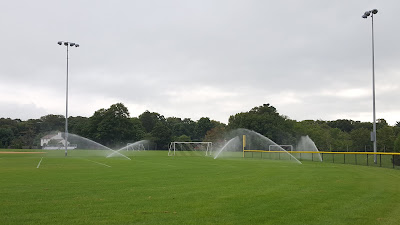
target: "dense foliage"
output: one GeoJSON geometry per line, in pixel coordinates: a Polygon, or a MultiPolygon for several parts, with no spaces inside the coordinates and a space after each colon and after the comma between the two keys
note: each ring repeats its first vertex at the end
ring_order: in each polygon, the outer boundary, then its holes
{"type": "MultiPolygon", "coordinates": [[[[372,151],[372,144],[369,137],[372,129],[372,123],[342,119],[333,121],[312,120],[298,121],[292,120],[278,113],[275,107],[268,104],[256,107],[247,112],[243,112],[230,116],[228,125],[203,117],[196,121],[186,118],[170,117],[166,118],[158,113],[146,111],[137,117],[131,117],[127,108],[120,102],[107,109],[99,109],[90,117],[68,117],[69,132],[95,141],[112,148],[118,147],[144,139],[152,141],[156,149],[167,149],[170,141],[210,141],[217,142],[223,139],[225,132],[238,128],[246,128],[257,132],[269,138],[279,144],[290,144],[295,145],[300,136],[308,135],[315,143],[320,150],[329,151],[372,151]]],[[[47,115],[37,119],[31,119],[24,121],[18,119],[0,118],[0,148],[40,148],[40,138],[53,131],[63,131],[65,126],[65,117],[61,115],[47,115]]],[[[378,119],[377,127],[378,151],[400,151],[400,121],[394,126],[389,126],[384,119],[378,119]]]]}

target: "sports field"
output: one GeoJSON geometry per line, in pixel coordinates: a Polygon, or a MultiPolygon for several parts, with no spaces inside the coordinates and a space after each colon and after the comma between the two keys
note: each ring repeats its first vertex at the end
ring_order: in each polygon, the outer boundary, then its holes
{"type": "Polygon", "coordinates": [[[195,156],[182,156],[168,157],[166,151],[157,151],[125,152],[132,160],[120,157],[110,158],[95,156],[92,151],[81,151],[73,150],[68,157],[63,157],[63,151],[50,151],[46,153],[28,154],[0,154],[0,224],[292,224],[400,224],[400,171],[395,169],[315,162],[305,162],[298,164],[294,162],[253,158],[218,158],[195,156]]]}

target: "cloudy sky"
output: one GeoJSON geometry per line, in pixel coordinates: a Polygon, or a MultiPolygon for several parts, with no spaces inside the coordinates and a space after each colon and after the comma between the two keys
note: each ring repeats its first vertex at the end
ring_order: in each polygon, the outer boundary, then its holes
{"type": "Polygon", "coordinates": [[[340,0],[332,1],[324,0],[284,1],[222,0],[181,1],[153,0],[139,1],[105,0],[89,1],[23,0],[7,1],[0,1],[0,117],[27,119],[40,117],[49,114],[65,114],[66,58],[66,47],[57,45],[57,41],[69,41],[79,43],[81,47],[70,49],[69,92],[69,115],[90,117],[97,110],[121,102],[127,106],[132,116],[137,116],[146,110],[157,112],[167,117],[172,116],[196,120],[203,116],[226,123],[231,115],[268,103],[277,108],[278,112],[295,120],[316,119],[329,120],[348,119],[372,122],[372,71],[371,18],[366,19],[360,18],[365,11],[376,8],[380,11],[374,16],[375,40],[376,108],[377,118],[384,118],[392,125],[400,120],[400,39],[399,18],[400,2],[396,0],[340,0]]]}

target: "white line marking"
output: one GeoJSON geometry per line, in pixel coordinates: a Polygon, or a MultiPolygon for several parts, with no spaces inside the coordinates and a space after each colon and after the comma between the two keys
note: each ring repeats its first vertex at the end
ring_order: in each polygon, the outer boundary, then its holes
{"type": "Polygon", "coordinates": [[[42,161],[43,157],[42,157],[37,166],[37,168],[39,168],[42,161]]]}
{"type": "Polygon", "coordinates": [[[98,164],[108,167],[112,167],[106,164],[101,163],[87,159],[85,159],[85,160],[98,164]]]}

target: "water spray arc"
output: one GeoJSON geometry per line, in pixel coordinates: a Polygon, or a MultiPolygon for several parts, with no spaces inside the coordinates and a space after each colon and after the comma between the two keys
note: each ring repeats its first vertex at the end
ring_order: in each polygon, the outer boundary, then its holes
{"type": "Polygon", "coordinates": [[[254,131],[246,129],[237,129],[232,131],[227,135],[232,138],[218,151],[214,158],[215,159],[219,157],[223,157],[226,155],[240,157],[245,157],[245,153],[247,152],[269,153],[277,152],[278,154],[283,153],[289,157],[287,158],[300,164],[302,163],[299,160],[287,151],[268,138],[254,131]],[[277,147],[277,151],[268,151],[270,145],[277,147]]]}
{"type": "MultiPolygon", "coordinates": [[[[120,156],[127,159],[131,160],[131,159],[118,151],[112,149],[99,143],[84,137],[82,137],[78,135],[70,133],[69,136],[71,142],[76,144],[77,147],[82,150],[89,150],[95,154],[96,155],[110,156],[111,154],[115,156],[120,156]]],[[[81,151],[79,150],[72,150],[75,151],[81,151]]]]}
{"type": "Polygon", "coordinates": [[[226,143],[222,148],[218,150],[214,157],[214,159],[218,158],[221,153],[229,146],[234,144],[235,143],[237,144],[239,141],[239,137],[235,137],[231,139],[227,142],[226,143]]]}
{"type": "Polygon", "coordinates": [[[119,152],[129,150],[131,148],[135,146],[138,146],[147,144],[150,141],[144,140],[140,140],[142,141],[139,141],[132,143],[127,146],[120,148],[120,149],[115,151],[114,149],[108,156],[107,154],[107,158],[108,158],[120,155],[121,156],[123,156],[129,159],[130,159],[130,158],[126,156],[119,152]]]}
{"type": "Polygon", "coordinates": [[[302,136],[296,146],[296,149],[292,153],[300,158],[300,160],[306,159],[307,160],[312,160],[312,162],[315,154],[316,156],[317,160],[321,162],[323,161],[318,149],[314,142],[311,139],[308,135],[306,136],[302,136]],[[296,153],[296,151],[300,152],[301,153],[296,153]],[[307,152],[309,153],[304,153],[307,152]]]}

